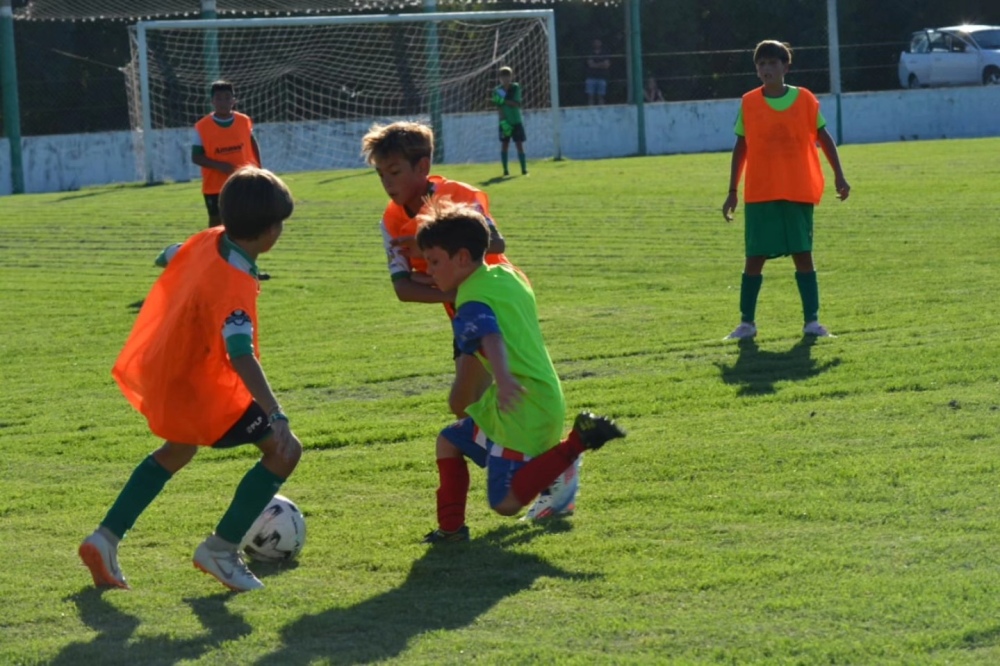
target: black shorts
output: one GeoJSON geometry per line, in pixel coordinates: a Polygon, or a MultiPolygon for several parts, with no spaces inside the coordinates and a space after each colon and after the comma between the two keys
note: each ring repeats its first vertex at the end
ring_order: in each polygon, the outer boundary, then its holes
{"type": "Polygon", "coordinates": [[[205,203],[209,216],[216,217],[220,216],[219,199],[219,194],[205,194],[204,197],[205,203]]]}
{"type": "Polygon", "coordinates": [[[503,134],[503,130],[498,128],[499,138],[501,142],[512,140],[516,143],[526,141],[526,134],[523,124],[512,125],[512,133],[510,137],[505,137],[503,134]]]}
{"type": "Polygon", "coordinates": [[[237,421],[218,441],[213,444],[211,448],[230,448],[247,444],[255,444],[263,440],[271,434],[271,428],[267,414],[256,402],[252,402],[244,414],[237,421]]]}

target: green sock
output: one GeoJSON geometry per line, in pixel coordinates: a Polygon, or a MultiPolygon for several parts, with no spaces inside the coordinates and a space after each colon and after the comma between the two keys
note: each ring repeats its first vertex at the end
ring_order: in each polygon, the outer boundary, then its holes
{"type": "Polygon", "coordinates": [[[741,282],[740,302],[741,318],[741,322],[755,322],[755,312],[758,298],[762,285],[764,275],[750,276],[744,273],[741,282]]]}
{"type": "Polygon", "coordinates": [[[521,168],[522,174],[527,174],[526,160],[526,156],[524,152],[519,152],[518,157],[521,168]]]}
{"type": "Polygon", "coordinates": [[[215,534],[226,541],[233,543],[239,543],[250,528],[254,521],[267,505],[280,488],[284,480],[258,462],[243,478],[237,488],[231,504],[215,529],[215,534]]]}
{"type": "Polygon", "coordinates": [[[501,160],[504,174],[507,175],[508,173],[508,151],[501,151],[501,160]]]}
{"type": "Polygon", "coordinates": [[[135,469],[100,525],[120,539],[132,528],[136,520],[161,491],[172,475],[156,461],[153,455],[149,455],[135,469]]]}
{"type": "Polygon", "coordinates": [[[819,301],[819,297],[817,275],[815,271],[805,273],[801,272],[795,272],[795,277],[802,302],[804,319],[805,323],[807,323],[818,320],[819,301]]]}

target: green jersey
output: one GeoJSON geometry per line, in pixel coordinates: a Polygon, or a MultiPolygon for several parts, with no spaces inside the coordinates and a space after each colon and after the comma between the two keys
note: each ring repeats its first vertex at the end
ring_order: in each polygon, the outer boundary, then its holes
{"type": "MultiPolygon", "coordinates": [[[[529,456],[536,456],[555,446],[561,440],[565,416],[565,402],[560,382],[544,342],[539,324],[535,296],[526,278],[510,265],[500,264],[480,267],[459,286],[455,303],[459,313],[456,319],[456,330],[462,325],[461,316],[465,303],[484,304],[492,311],[506,348],[508,363],[511,373],[526,390],[519,405],[513,411],[503,412],[499,408],[496,383],[492,384],[478,401],[467,408],[466,412],[493,442],[529,456]]],[[[492,371],[489,360],[479,355],[488,370],[492,371]]]]}
{"type": "MultiPolygon", "coordinates": [[[[522,102],[522,90],[519,83],[510,83],[510,87],[503,99],[516,102],[519,106],[513,106],[505,104],[499,106],[501,119],[512,125],[524,124],[520,105],[522,102]]],[[[499,95],[503,89],[501,85],[495,90],[499,95]]]]}

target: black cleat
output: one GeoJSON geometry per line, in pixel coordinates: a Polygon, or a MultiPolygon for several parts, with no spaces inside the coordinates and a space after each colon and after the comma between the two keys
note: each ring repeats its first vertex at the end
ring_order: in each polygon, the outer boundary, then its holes
{"type": "Polygon", "coordinates": [[[609,418],[602,416],[598,416],[590,412],[581,412],[575,420],[573,430],[577,432],[585,448],[589,450],[597,450],[610,441],[617,438],[624,438],[627,434],[609,418]]]}
{"type": "Polygon", "coordinates": [[[263,271],[259,271],[257,276],[259,281],[266,281],[271,279],[271,275],[268,273],[263,271]]]}
{"type": "Polygon", "coordinates": [[[467,542],[471,539],[468,526],[464,525],[454,532],[446,532],[439,529],[432,530],[423,538],[422,543],[431,544],[462,542],[467,542]]]}

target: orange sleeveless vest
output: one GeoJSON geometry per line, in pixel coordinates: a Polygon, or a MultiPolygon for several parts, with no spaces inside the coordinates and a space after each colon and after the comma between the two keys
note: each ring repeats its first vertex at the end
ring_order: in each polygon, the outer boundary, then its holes
{"type": "MultiPolygon", "coordinates": [[[[206,157],[240,167],[248,165],[260,166],[254,154],[251,142],[252,122],[248,115],[233,111],[234,121],[229,127],[220,127],[210,114],[198,121],[195,126],[201,138],[206,157]]],[[[212,195],[220,193],[228,175],[216,170],[202,167],[202,189],[204,194],[212,195]]]]}
{"type": "MultiPolygon", "coordinates": [[[[466,203],[476,205],[482,214],[492,221],[489,209],[488,198],[484,192],[464,183],[448,180],[440,176],[431,176],[427,179],[434,184],[434,197],[449,197],[454,203],[466,203]]],[[[410,218],[402,206],[390,201],[385,209],[382,220],[387,231],[392,238],[415,235],[418,229],[417,217],[425,211],[426,206],[422,207],[417,216],[410,218]]],[[[485,258],[487,264],[509,264],[509,260],[502,254],[487,254],[485,258]]],[[[427,262],[422,258],[410,258],[411,269],[420,272],[427,272],[427,262]]]]}
{"type": "MultiPolygon", "coordinates": [[[[131,333],[112,370],[112,374],[128,401],[145,416],[153,433],[164,439],[183,444],[212,445],[232,427],[251,404],[252,397],[230,363],[222,334],[225,319],[235,310],[244,310],[255,322],[258,283],[252,276],[228,264],[219,251],[223,227],[215,227],[197,234],[186,241],[153,286],[143,304],[131,333]]],[[[254,329],[254,350],[258,356],[257,333],[254,329]]]]}
{"type": "Polygon", "coordinates": [[[744,199],[747,204],[781,200],[818,205],[823,194],[824,178],[816,146],[819,102],[810,91],[800,87],[797,99],[785,111],[776,111],[767,104],[762,87],[746,93],[742,99],[742,111],[747,149],[744,199]]]}

